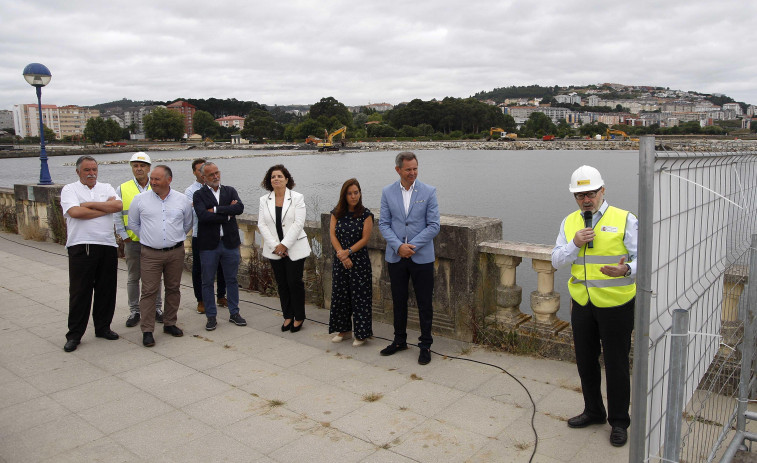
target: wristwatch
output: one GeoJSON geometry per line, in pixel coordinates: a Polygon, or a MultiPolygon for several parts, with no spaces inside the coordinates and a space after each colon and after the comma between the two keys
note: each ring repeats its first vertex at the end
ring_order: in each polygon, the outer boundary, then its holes
{"type": "Polygon", "coordinates": [[[627,272],[625,273],[625,277],[630,277],[631,275],[632,270],[630,266],[631,265],[625,264],[627,268],[627,272]]]}
{"type": "Polygon", "coordinates": [[[348,250],[348,255],[351,255],[353,252],[351,248],[346,249],[348,250]]]}

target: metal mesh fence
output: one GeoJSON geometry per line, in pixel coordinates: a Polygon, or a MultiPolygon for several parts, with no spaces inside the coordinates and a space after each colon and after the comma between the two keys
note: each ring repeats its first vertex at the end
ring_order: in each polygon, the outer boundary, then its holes
{"type": "Polygon", "coordinates": [[[751,235],[757,233],[757,151],[744,149],[736,144],[723,151],[691,151],[654,146],[654,138],[646,137],[641,144],[640,163],[638,299],[634,359],[634,373],[630,461],[672,461],[689,462],[712,461],[721,455],[735,429],[735,414],[739,389],[747,300],[744,290],[748,284],[751,235]],[[673,327],[678,316],[682,327],[678,333],[673,327]]]}

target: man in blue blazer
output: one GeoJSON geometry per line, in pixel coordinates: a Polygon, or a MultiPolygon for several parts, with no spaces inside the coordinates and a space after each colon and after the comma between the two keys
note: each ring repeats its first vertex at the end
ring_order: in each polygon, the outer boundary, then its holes
{"type": "Polygon", "coordinates": [[[193,204],[198,220],[198,230],[196,243],[200,253],[202,277],[202,296],[207,318],[206,330],[211,331],[216,328],[217,307],[214,297],[214,286],[215,274],[220,262],[225,279],[227,300],[230,313],[229,321],[239,326],[245,326],[246,322],[239,313],[239,294],[237,274],[241,257],[239,249],[241,243],[236,216],[242,214],[244,206],[237,193],[233,187],[220,184],[221,177],[219,168],[212,162],[206,162],[201,168],[206,184],[194,193],[193,204]]]}
{"type": "Polygon", "coordinates": [[[440,231],[440,218],[435,187],[417,181],[418,163],[416,155],[411,152],[400,152],[395,159],[395,169],[401,180],[385,187],[382,192],[379,224],[379,228],[386,241],[386,249],[385,258],[388,263],[392,294],[394,318],[394,341],[379,353],[384,356],[392,355],[399,351],[407,349],[407,306],[409,281],[412,280],[418,306],[421,334],[419,338],[419,364],[424,365],[430,362],[430,347],[433,341],[431,332],[433,313],[432,303],[434,280],[434,265],[435,257],[433,239],[440,231]]]}

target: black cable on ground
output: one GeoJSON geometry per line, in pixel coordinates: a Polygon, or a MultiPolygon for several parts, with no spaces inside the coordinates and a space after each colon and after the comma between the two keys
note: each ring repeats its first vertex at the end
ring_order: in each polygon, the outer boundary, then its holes
{"type": "MultiPolygon", "coordinates": [[[[527,394],[532,405],[531,426],[534,436],[534,447],[529,462],[531,462],[535,456],[538,445],[538,434],[535,428],[535,422],[536,404],[529,390],[520,380],[503,368],[497,365],[472,359],[449,355],[439,353],[431,349],[430,352],[445,358],[470,362],[492,367],[498,369],[507,375],[519,384],[527,394]]],[[[0,238],[4,239],[18,245],[29,247],[39,251],[48,253],[63,257],[68,257],[67,255],[47,250],[28,244],[16,241],[0,235],[0,238]]],[[[243,302],[261,307],[276,312],[280,312],[280,309],[240,298],[239,302],[243,302]]],[[[312,319],[308,319],[312,322],[326,326],[328,326],[328,323],[312,319]]],[[[372,336],[375,338],[393,342],[393,340],[379,336],[372,336]]],[[[184,288],[193,288],[191,285],[181,284],[184,288]]],[[[418,348],[418,344],[408,343],[407,344],[418,348]]],[[[127,270],[118,268],[122,271],[127,270]]]]}

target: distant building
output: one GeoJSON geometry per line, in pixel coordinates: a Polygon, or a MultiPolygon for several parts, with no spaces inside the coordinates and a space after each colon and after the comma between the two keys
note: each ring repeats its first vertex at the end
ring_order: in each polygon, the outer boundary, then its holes
{"type": "MultiPolygon", "coordinates": [[[[733,111],[735,115],[736,116],[741,116],[743,115],[743,111],[741,105],[737,103],[726,103],[721,107],[725,111],[733,111]]],[[[737,117],[734,117],[734,119],[737,118],[737,117]]]]}
{"type": "Polygon", "coordinates": [[[375,110],[378,112],[383,112],[388,111],[394,108],[395,107],[391,104],[387,103],[383,102],[385,103],[378,103],[370,104],[366,105],[366,108],[375,110]]]}
{"type": "Polygon", "coordinates": [[[58,107],[60,129],[56,134],[58,138],[69,137],[82,137],[87,121],[91,118],[95,118],[101,116],[98,110],[72,105],[58,107]]]}
{"type": "Polygon", "coordinates": [[[573,92],[566,95],[559,95],[555,96],[555,100],[559,103],[576,104],[581,104],[581,97],[577,93],[573,92]]]}
{"type": "Polygon", "coordinates": [[[151,106],[142,106],[130,109],[123,112],[123,117],[125,128],[133,128],[131,139],[144,139],[144,117],[152,112],[159,107],[166,107],[161,105],[153,105],[151,106]]]}
{"type": "Polygon", "coordinates": [[[244,122],[245,118],[238,116],[232,115],[234,116],[227,116],[220,118],[214,120],[222,126],[227,128],[232,127],[238,127],[241,131],[244,127],[244,122]]]}
{"type": "Polygon", "coordinates": [[[196,107],[182,100],[179,100],[166,106],[167,110],[176,111],[182,114],[184,118],[185,132],[186,136],[190,136],[194,134],[193,129],[193,118],[196,111],[196,107]]]}
{"type": "MultiPolygon", "coordinates": [[[[14,130],[19,137],[39,137],[39,113],[37,104],[20,104],[13,107],[14,130]]],[[[58,107],[55,105],[42,105],[42,114],[43,124],[52,130],[56,133],[56,138],[60,138],[60,127],[58,107]]]]}
{"type": "Polygon", "coordinates": [[[600,98],[596,95],[592,95],[588,97],[588,101],[587,102],[588,106],[599,106],[600,104],[600,98]]]}
{"type": "Polygon", "coordinates": [[[538,106],[513,106],[503,108],[506,114],[510,114],[517,124],[522,124],[535,112],[541,112],[548,116],[554,123],[558,123],[561,119],[567,119],[568,115],[574,113],[569,109],[560,107],[538,106]]]}
{"type": "Polygon", "coordinates": [[[14,128],[13,117],[13,112],[9,110],[0,110],[0,130],[10,128],[14,128]]]}

